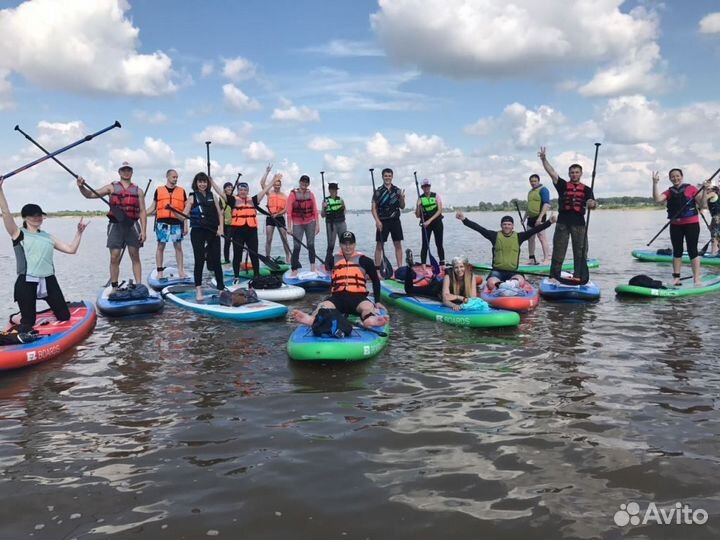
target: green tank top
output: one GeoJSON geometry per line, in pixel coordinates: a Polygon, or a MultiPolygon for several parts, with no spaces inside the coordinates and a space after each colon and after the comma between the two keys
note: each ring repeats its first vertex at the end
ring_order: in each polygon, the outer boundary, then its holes
{"type": "Polygon", "coordinates": [[[499,270],[510,271],[517,270],[519,262],[520,252],[520,243],[518,239],[518,235],[515,231],[507,238],[502,232],[498,231],[495,243],[494,250],[493,267],[499,270]]]}
{"type": "Polygon", "coordinates": [[[540,214],[542,207],[542,200],[540,192],[543,187],[541,183],[537,188],[531,189],[528,193],[528,203],[527,216],[531,218],[537,218],[540,214]]]}
{"type": "Polygon", "coordinates": [[[54,274],[53,254],[54,248],[54,243],[52,238],[48,233],[41,231],[34,233],[26,229],[22,229],[23,239],[21,243],[23,248],[25,259],[25,274],[31,276],[43,278],[54,274]]]}

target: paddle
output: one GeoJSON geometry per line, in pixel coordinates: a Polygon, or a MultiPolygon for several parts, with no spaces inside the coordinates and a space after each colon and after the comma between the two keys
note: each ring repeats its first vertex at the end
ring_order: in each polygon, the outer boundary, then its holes
{"type": "Polygon", "coordinates": [[[117,127],[122,127],[118,121],[115,121],[112,125],[107,127],[92,134],[86,136],[64,147],[35,160],[1,176],[6,179],[32,167],[46,160],[54,157],[72,148],[90,140],[108,131],[117,127]]]}
{"type": "MultiPolygon", "coordinates": [[[[386,257],[384,249],[384,241],[381,241],[382,262],[381,265],[380,272],[384,280],[385,279],[390,279],[394,274],[392,266],[388,258],[386,257]]],[[[374,168],[370,168],[371,179],[373,188],[373,198],[376,191],[374,179],[374,168]]],[[[382,230],[381,232],[381,240],[382,238],[382,230]]]]}
{"type": "MultiPolygon", "coordinates": [[[[645,246],[650,246],[657,238],[667,227],[671,225],[672,221],[676,219],[683,213],[685,209],[689,204],[695,200],[694,196],[688,200],[676,213],[666,223],[658,232],[645,246]]],[[[720,168],[715,171],[711,177],[701,184],[697,185],[698,189],[702,189],[703,185],[707,182],[711,181],[714,177],[720,173],[720,168]]]]}
{"type": "MultiPolygon", "coordinates": [[[[299,244],[309,250],[309,247],[293,234],[284,226],[279,223],[268,211],[259,206],[256,206],[257,211],[265,215],[271,219],[275,224],[277,228],[285,230],[285,232],[293,238],[298,241],[299,244]]],[[[316,254],[316,258],[327,268],[326,262],[320,256],[316,254]]]]}
{"type": "MultiPolygon", "coordinates": [[[[272,272],[279,272],[280,268],[278,264],[272,259],[261,254],[256,252],[245,245],[244,249],[253,254],[258,256],[258,259],[264,263],[272,272]]],[[[190,216],[173,208],[170,204],[166,205],[166,209],[170,210],[179,215],[189,220],[190,216]]],[[[231,237],[223,233],[222,237],[225,238],[234,244],[239,245],[241,244],[231,237]]]]}
{"type": "MultiPolygon", "coordinates": [[[[326,236],[328,247],[326,251],[326,259],[329,259],[332,255],[330,248],[329,250],[330,238],[330,229],[329,225],[327,221],[327,209],[326,211],[325,221],[326,227],[326,236]]],[[[320,171],[321,177],[323,197],[323,204],[327,205],[327,199],[326,195],[324,175],[324,171],[320,171]]]]}
{"type": "Polygon", "coordinates": [[[527,231],[522,215],[519,205],[519,203],[516,199],[515,202],[514,200],[516,208],[520,221],[520,222],[523,228],[523,231],[527,231]]]}
{"type": "MultiPolygon", "coordinates": [[[[424,213],[421,207],[420,212],[421,227],[422,229],[424,238],[431,264],[432,270],[434,275],[438,275],[440,272],[440,268],[438,262],[434,257],[431,251],[430,247],[429,236],[427,230],[425,226],[424,213]]],[[[417,177],[417,173],[418,172],[414,171],[414,178],[418,199],[421,199],[420,189],[417,177]]]]}
{"type": "Polygon", "coordinates": [[[388,335],[386,332],[374,329],[375,328],[368,328],[361,325],[351,323],[351,325],[355,328],[370,332],[375,334],[381,337],[387,337],[388,335]]]}
{"type": "Polygon", "coordinates": [[[207,163],[207,172],[209,178],[211,176],[211,172],[210,151],[210,147],[211,141],[206,141],[205,143],[206,147],[207,163]]]}

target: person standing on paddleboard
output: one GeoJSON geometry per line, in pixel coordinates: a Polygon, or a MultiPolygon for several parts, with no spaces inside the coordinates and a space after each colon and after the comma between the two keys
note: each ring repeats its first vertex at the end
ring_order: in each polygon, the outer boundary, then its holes
{"type": "Polygon", "coordinates": [[[392,184],[394,174],[392,169],[386,167],[382,172],[383,185],[376,189],[373,195],[371,209],[376,225],[376,238],[375,263],[378,269],[382,260],[384,243],[391,235],[394,246],[398,268],[403,265],[402,241],[404,237],[400,218],[401,212],[405,207],[405,191],[392,184]]]}
{"type": "Polygon", "coordinates": [[[719,189],[716,185],[706,189],[707,206],[711,215],[710,228],[712,245],[711,246],[711,256],[718,256],[718,241],[720,237],[720,202],[719,189]]]}
{"type": "Polygon", "coordinates": [[[345,204],[342,198],[338,196],[338,191],[339,187],[337,183],[332,182],[327,185],[330,195],[324,200],[321,209],[321,216],[325,218],[326,222],[327,236],[327,245],[326,260],[331,259],[335,248],[335,243],[347,229],[345,218],[345,204]]]}
{"type": "MultiPolygon", "coordinates": [[[[232,243],[232,207],[221,199],[220,206],[223,216],[224,226],[224,230],[223,257],[222,263],[227,265],[230,261],[230,250],[232,243]]],[[[234,185],[230,182],[225,182],[223,186],[223,191],[228,201],[231,198],[234,190],[234,185]]]]}
{"type": "MultiPolygon", "coordinates": [[[[670,221],[670,235],[673,251],[673,285],[677,286],[681,285],[680,275],[683,255],[683,239],[687,247],[687,251],[691,264],[695,286],[702,286],[701,279],[700,259],[697,246],[700,232],[700,226],[699,209],[705,205],[706,189],[699,190],[696,186],[684,183],[682,169],[674,168],[669,171],[669,178],[672,185],[669,189],[660,194],[658,185],[660,180],[659,172],[655,171],[652,176],[653,186],[653,198],[658,203],[666,203],[668,217],[670,221]]],[[[705,188],[711,185],[709,180],[705,183],[705,188]]]]}
{"type": "Polygon", "coordinates": [[[187,278],[184,267],[182,241],[190,228],[183,218],[168,208],[168,205],[180,212],[184,210],[187,200],[187,195],[184,189],[178,185],[178,172],[170,168],[166,173],[166,185],[156,188],[153,198],[153,203],[148,211],[148,215],[156,215],[155,231],[157,240],[156,259],[156,277],[162,280],[164,267],[164,253],[166,244],[172,242],[174,248],[179,278],[187,278]]]}
{"type": "MultiPolygon", "coordinates": [[[[267,195],[268,199],[267,208],[271,216],[266,216],[265,224],[266,236],[265,251],[266,257],[270,258],[273,238],[275,229],[278,229],[285,254],[285,263],[290,263],[291,257],[287,235],[285,215],[287,214],[288,204],[288,197],[282,190],[282,174],[276,174],[271,183],[271,190],[267,190],[267,195]]],[[[265,181],[267,176],[272,168],[270,163],[266,169],[266,174],[261,181],[261,190],[266,191],[265,181]]]]}
{"type": "Polygon", "coordinates": [[[76,182],[82,195],[89,200],[109,195],[111,208],[107,215],[109,222],[107,230],[107,241],[106,245],[110,252],[110,280],[113,292],[117,289],[123,251],[126,247],[132,263],[132,269],[135,283],[142,284],[142,268],[139,251],[146,239],[147,216],[143,190],[132,182],[133,169],[129,163],[125,160],[118,170],[119,180],[106,185],[94,191],[88,188],[84,179],[79,176],[76,182]],[[119,209],[118,216],[113,212],[114,207],[119,209]]]}
{"type": "Polygon", "coordinates": [[[18,333],[26,333],[31,331],[36,321],[36,299],[45,299],[52,310],[57,320],[66,321],[71,317],[69,309],[55,275],[53,259],[54,250],[74,255],[78,250],[83,233],[87,225],[81,218],[77,226],[77,232],[72,242],[68,244],[60,241],[41,229],[46,214],[38,204],[27,204],[22,207],[21,214],[23,221],[21,229],[16,225],[3,190],[4,179],[0,176],[0,209],[5,227],[12,240],[17,263],[17,277],[14,287],[14,299],[18,304],[21,316],[18,333]]]}
{"type": "Polygon", "coordinates": [[[415,212],[416,217],[421,218],[421,227],[425,228],[426,233],[421,234],[422,244],[420,258],[420,263],[425,266],[429,249],[430,236],[434,235],[439,259],[439,266],[445,266],[445,255],[443,243],[443,204],[440,196],[431,191],[431,181],[426,178],[421,181],[422,194],[417,201],[415,212]]]}
{"type": "Polygon", "coordinates": [[[315,237],[320,231],[318,208],[314,194],[309,189],[310,179],[308,175],[302,175],[299,180],[299,187],[291,191],[287,204],[289,209],[288,216],[288,226],[294,238],[291,262],[291,277],[297,277],[298,271],[302,266],[299,261],[299,257],[303,235],[309,252],[309,259],[312,272],[316,272],[316,257],[314,245],[315,237]]]}
{"type": "MultiPolygon", "coordinates": [[[[547,218],[547,214],[550,210],[550,194],[548,189],[541,184],[539,175],[533,174],[528,178],[531,188],[528,193],[527,198],[527,210],[524,217],[527,229],[533,228],[538,223],[544,223],[547,218]]],[[[547,240],[544,231],[540,231],[537,235],[530,237],[528,241],[529,264],[534,265],[540,265],[535,256],[535,237],[540,241],[543,254],[543,260],[542,264],[546,265],[550,263],[550,259],[547,240]]]]}
{"type": "Polygon", "coordinates": [[[547,160],[545,147],[541,147],[538,155],[545,170],[552,180],[558,194],[558,200],[559,208],[556,227],[553,238],[553,249],[550,270],[550,278],[555,280],[561,276],[562,265],[566,254],[569,240],[572,240],[575,277],[578,277],[578,269],[584,266],[583,260],[587,253],[585,246],[585,214],[586,208],[595,209],[597,205],[592,188],[580,182],[583,172],[582,167],[578,164],[573,164],[568,168],[569,181],[562,179],[547,160]]]}

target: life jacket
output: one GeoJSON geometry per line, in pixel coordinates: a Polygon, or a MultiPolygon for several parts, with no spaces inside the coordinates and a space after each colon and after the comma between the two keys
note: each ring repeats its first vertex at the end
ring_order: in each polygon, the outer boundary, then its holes
{"type": "Polygon", "coordinates": [[[566,189],[560,201],[559,205],[562,212],[575,213],[584,214],[585,210],[588,193],[588,189],[586,185],[580,182],[576,183],[568,181],[566,184],[566,189]]]}
{"type": "MultiPolygon", "coordinates": [[[[111,206],[119,207],[130,220],[137,220],[140,216],[139,191],[138,185],[131,183],[126,190],[121,181],[111,182],[113,190],[110,196],[109,202],[111,206]]],[[[107,216],[114,221],[116,220],[112,213],[108,212],[107,216]]]]}
{"type": "MultiPolygon", "coordinates": [[[[437,212],[438,208],[437,196],[435,192],[430,192],[427,196],[423,194],[420,198],[422,216],[424,221],[429,219],[437,212]]],[[[442,219],[443,216],[439,216],[438,219],[442,219]]]]}
{"type": "Polygon", "coordinates": [[[494,245],[493,262],[493,268],[505,271],[512,271],[517,270],[520,256],[520,244],[517,232],[513,232],[510,236],[506,236],[500,231],[498,231],[494,245]]]}
{"type": "Polygon", "coordinates": [[[691,198],[685,195],[685,191],[691,185],[687,184],[682,184],[676,188],[673,186],[668,190],[670,194],[669,198],[667,200],[667,211],[668,219],[678,219],[690,217],[699,215],[695,201],[689,202],[691,198]]]}
{"type": "Polygon", "coordinates": [[[178,219],[178,215],[165,207],[169,205],[176,210],[180,212],[184,212],[185,200],[186,198],[184,188],[177,186],[171,191],[165,186],[159,186],[156,191],[157,193],[156,216],[158,220],[165,219],[178,219]]]}
{"type": "Polygon", "coordinates": [[[389,190],[383,185],[377,189],[374,194],[378,216],[382,220],[387,220],[399,217],[400,213],[400,189],[393,185],[389,190]]]}
{"type": "Polygon", "coordinates": [[[269,191],[268,196],[268,209],[271,214],[276,214],[283,211],[287,205],[287,196],[282,192],[269,191]]]}
{"type": "Polygon", "coordinates": [[[708,208],[712,216],[714,217],[720,214],[720,196],[717,196],[714,201],[710,201],[708,198],[707,202],[708,208]]]}
{"type": "Polygon", "coordinates": [[[232,207],[227,203],[221,202],[222,206],[223,204],[224,224],[227,226],[231,226],[232,220],[232,207]]]}
{"type": "Polygon", "coordinates": [[[314,215],[314,210],[312,194],[309,190],[303,191],[297,189],[293,191],[295,198],[291,212],[291,214],[293,219],[306,219],[314,215]]]}
{"type": "Polygon", "coordinates": [[[202,228],[212,230],[216,230],[219,225],[219,217],[214,202],[213,193],[209,190],[205,196],[200,191],[193,191],[193,201],[190,212],[190,225],[194,228],[202,228]]]}
{"type": "Polygon", "coordinates": [[[334,265],[331,280],[331,294],[343,292],[350,293],[368,294],[367,282],[369,278],[359,263],[360,258],[363,254],[355,252],[351,256],[347,258],[341,253],[334,255],[334,265]]]}
{"type": "Polygon", "coordinates": [[[530,218],[537,218],[540,214],[542,207],[543,203],[542,202],[541,191],[543,187],[541,183],[535,188],[531,189],[528,193],[528,199],[527,216],[530,218]]]}
{"type": "Polygon", "coordinates": [[[326,218],[326,222],[333,223],[339,223],[345,221],[344,200],[340,197],[327,197],[326,200],[327,204],[325,214],[326,218]]]}
{"type": "Polygon", "coordinates": [[[257,212],[251,198],[246,198],[242,199],[239,197],[235,197],[235,205],[232,210],[232,220],[231,225],[234,227],[239,227],[246,226],[252,228],[257,228],[257,212]]]}

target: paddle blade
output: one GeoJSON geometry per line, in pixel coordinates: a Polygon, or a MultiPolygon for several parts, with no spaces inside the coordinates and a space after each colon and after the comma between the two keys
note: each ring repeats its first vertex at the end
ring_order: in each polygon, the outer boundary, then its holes
{"type": "Polygon", "coordinates": [[[394,274],[392,265],[387,257],[383,253],[383,259],[381,267],[381,274],[384,279],[388,279],[392,278],[394,274]]]}
{"type": "Polygon", "coordinates": [[[434,275],[436,276],[440,274],[440,267],[437,260],[436,260],[432,254],[429,254],[430,261],[433,274],[434,275]]]}

